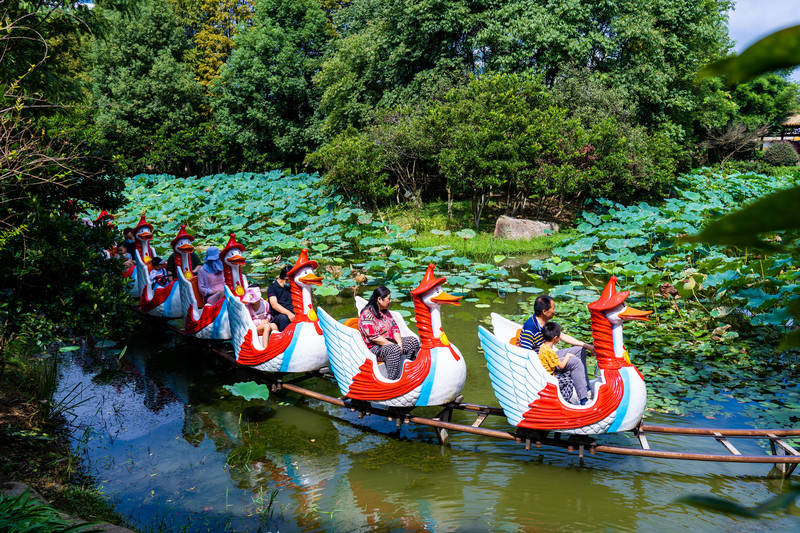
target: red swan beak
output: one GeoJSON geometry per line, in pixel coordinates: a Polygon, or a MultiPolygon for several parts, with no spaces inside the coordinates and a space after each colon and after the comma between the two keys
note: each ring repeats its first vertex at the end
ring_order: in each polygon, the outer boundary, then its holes
{"type": "Polygon", "coordinates": [[[627,306],[623,311],[618,314],[618,317],[623,320],[634,320],[647,321],[649,320],[648,316],[654,312],[652,310],[648,311],[644,311],[640,310],[627,306]]]}
{"type": "Polygon", "coordinates": [[[243,265],[247,262],[246,261],[245,257],[241,255],[234,255],[236,256],[229,257],[226,261],[233,264],[239,265],[243,265]]]}
{"type": "Polygon", "coordinates": [[[460,305],[460,301],[462,298],[462,296],[455,296],[445,292],[441,292],[441,293],[432,298],[431,297],[431,301],[441,305],[442,304],[456,305],[456,306],[460,305]]]}
{"type": "Polygon", "coordinates": [[[152,239],[152,233],[147,231],[146,231],[139,233],[136,237],[141,239],[148,240],[152,239]]]}
{"type": "Polygon", "coordinates": [[[296,279],[306,285],[322,285],[323,278],[318,276],[313,273],[310,273],[302,277],[296,279]]]}
{"type": "Polygon", "coordinates": [[[190,244],[183,244],[185,245],[178,246],[177,249],[178,251],[186,253],[190,253],[194,251],[194,247],[190,244]]]}

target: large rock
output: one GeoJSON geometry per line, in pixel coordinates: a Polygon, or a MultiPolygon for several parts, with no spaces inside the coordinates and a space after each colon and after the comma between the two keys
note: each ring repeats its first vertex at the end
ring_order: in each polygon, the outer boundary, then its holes
{"type": "Polygon", "coordinates": [[[560,229],[557,223],[523,219],[518,219],[506,216],[500,216],[496,223],[494,234],[494,238],[504,238],[516,240],[527,239],[538,237],[554,233],[560,229]]]}

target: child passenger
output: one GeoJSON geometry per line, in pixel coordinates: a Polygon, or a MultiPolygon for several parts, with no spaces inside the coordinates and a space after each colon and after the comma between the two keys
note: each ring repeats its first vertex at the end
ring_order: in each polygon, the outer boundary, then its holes
{"type": "Polygon", "coordinates": [[[151,263],[150,278],[153,288],[166,287],[169,283],[168,273],[160,257],[153,257],[151,263]]]}
{"type": "Polygon", "coordinates": [[[550,321],[542,326],[542,334],[544,341],[539,350],[539,358],[546,371],[556,376],[559,381],[559,388],[564,399],[568,401],[572,396],[573,385],[581,405],[586,405],[588,398],[588,385],[586,381],[586,373],[581,359],[568,352],[561,360],[555,352],[555,347],[561,336],[561,326],[557,323],[550,321]]]}
{"type": "Polygon", "coordinates": [[[270,321],[270,308],[266,301],[262,298],[261,292],[259,287],[249,286],[242,298],[242,302],[246,305],[252,319],[257,329],[257,333],[261,335],[263,347],[268,345],[270,336],[273,331],[278,331],[278,326],[270,321]]]}

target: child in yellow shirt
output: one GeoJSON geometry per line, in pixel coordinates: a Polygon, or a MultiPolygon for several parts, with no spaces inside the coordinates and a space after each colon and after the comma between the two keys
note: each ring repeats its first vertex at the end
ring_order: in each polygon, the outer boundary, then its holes
{"type": "Polygon", "coordinates": [[[585,405],[588,400],[588,386],[586,380],[586,374],[583,363],[580,358],[571,353],[567,353],[560,359],[554,348],[560,338],[561,328],[558,323],[550,321],[542,326],[542,334],[544,341],[539,350],[539,358],[546,371],[556,376],[559,381],[559,388],[564,398],[568,401],[572,394],[573,385],[581,405],[585,405]]]}

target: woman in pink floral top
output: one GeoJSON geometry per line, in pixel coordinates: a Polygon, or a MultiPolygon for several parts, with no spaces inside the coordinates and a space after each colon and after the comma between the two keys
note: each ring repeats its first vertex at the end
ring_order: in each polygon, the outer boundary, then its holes
{"type": "Polygon", "coordinates": [[[378,361],[385,363],[387,377],[392,380],[400,379],[403,369],[403,364],[406,359],[413,360],[420,348],[419,340],[412,336],[401,337],[400,331],[389,310],[391,299],[390,291],[384,286],[379,286],[373,292],[367,304],[362,311],[359,317],[358,328],[368,348],[375,354],[378,361]]]}

